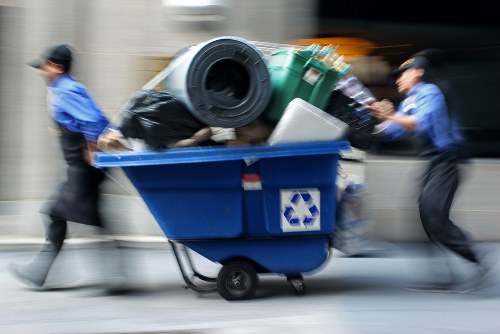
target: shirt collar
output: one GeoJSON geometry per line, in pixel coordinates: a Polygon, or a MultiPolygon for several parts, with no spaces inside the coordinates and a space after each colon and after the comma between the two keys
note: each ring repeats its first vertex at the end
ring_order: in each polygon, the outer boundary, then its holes
{"type": "Polygon", "coordinates": [[[407,95],[408,96],[410,96],[416,94],[420,88],[420,87],[424,85],[424,82],[420,82],[411,89],[410,90],[407,95]]]}
{"type": "Polygon", "coordinates": [[[58,76],[55,80],[51,82],[50,87],[57,87],[61,85],[61,83],[67,79],[71,79],[71,76],[67,73],[63,73],[62,75],[58,76]]]}

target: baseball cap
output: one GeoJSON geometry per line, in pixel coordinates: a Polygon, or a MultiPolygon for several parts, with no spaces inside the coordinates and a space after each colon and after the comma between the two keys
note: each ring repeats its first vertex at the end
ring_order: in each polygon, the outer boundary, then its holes
{"type": "Polygon", "coordinates": [[[29,65],[35,68],[40,69],[42,65],[49,61],[53,63],[62,65],[66,65],[66,66],[70,64],[72,60],[72,53],[68,45],[62,44],[58,44],[60,45],[55,45],[48,48],[43,52],[39,59],[36,59],[27,63],[29,65]]]}
{"type": "Polygon", "coordinates": [[[404,62],[395,70],[391,73],[394,76],[396,76],[411,68],[427,68],[429,64],[427,59],[425,57],[421,56],[413,56],[404,62]]]}

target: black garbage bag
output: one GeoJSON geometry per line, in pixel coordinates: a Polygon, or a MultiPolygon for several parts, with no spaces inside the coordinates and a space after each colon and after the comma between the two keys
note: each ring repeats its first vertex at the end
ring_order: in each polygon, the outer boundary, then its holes
{"type": "Polygon", "coordinates": [[[147,90],[139,90],[131,97],[123,111],[122,118],[119,128],[124,137],[141,139],[153,149],[162,149],[166,148],[171,144],[179,140],[190,138],[198,131],[208,126],[195,118],[185,105],[180,101],[171,93],[167,91],[147,90]]]}
{"type": "Polygon", "coordinates": [[[363,150],[370,150],[374,140],[373,129],[377,122],[366,107],[362,106],[353,99],[345,95],[339,90],[334,90],[326,107],[325,111],[345,123],[349,126],[346,137],[350,142],[351,146],[363,150]]]}

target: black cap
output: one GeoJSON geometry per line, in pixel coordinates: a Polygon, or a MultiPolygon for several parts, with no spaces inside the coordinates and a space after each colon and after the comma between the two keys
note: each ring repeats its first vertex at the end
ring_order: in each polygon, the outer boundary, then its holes
{"type": "Polygon", "coordinates": [[[396,76],[411,68],[427,68],[429,65],[428,61],[425,57],[421,56],[415,56],[410,58],[403,63],[395,70],[392,73],[393,76],[396,76]]]}
{"type": "Polygon", "coordinates": [[[424,57],[427,59],[429,67],[434,68],[439,68],[445,65],[445,61],[446,62],[448,57],[444,50],[440,49],[432,48],[428,48],[430,49],[425,49],[418,52],[411,57],[420,56],[424,57]]]}
{"type": "Polygon", "coordinates": [[[72,58],[72,53],[68,45],[60,44],[62,45],[55,45],[48,48],[44,51],[40,58],[29,62],[27,64],[33,67],[38,69],[44,64],[48,61],[56,64],[63,65],[67,67],[71,64],[72,58]]]}

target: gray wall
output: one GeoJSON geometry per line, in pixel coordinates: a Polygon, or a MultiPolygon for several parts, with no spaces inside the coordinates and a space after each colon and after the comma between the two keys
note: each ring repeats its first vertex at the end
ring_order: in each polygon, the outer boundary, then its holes
{"type": "MultiPolygon", "coordinates": [[[[408,158],[368,155],[364,166],[368,196],[369,210],[372,223],[371,229],[373,238],[390,241],[410,241],[427,240],[421,226],[417,206],[417,201],[419,193],[418,181],[427,163],[415,158],[408,158]]],[[[500,159],[473,159],[470,164],[462,166],[461,178],[462,182],[456,194],[451,214],[451,218],[456,224],[464,229],[473,239],[483,241],[500,241],[500,189],[499,185],[500,175],[500,159]]]]}
{"type": "MultiPolygon", "coordinates": [[[[161,0],[34,0],[14,1],[0,0],[0,139],[0,236],[6,239],[43,237],[43,227],[38,209],[42,202],[50,193],[61,176],[62,164],[55,137],[48,133],[49,119],[45,105],[45,90],[43,82],[34,69],[26,66],[25,62],[37,57],[46,46],[57,43],[70,43],[77,51],[73,74],[86,85],[101,107],[111,119],[115,118],[122,105],[131,94],[147,82],[166,65],[167,59],[185,47],[224,35],[232,35],[251,40],[282,43],[294,38],[310,37],[314,29],[314,2],[297,0],[259,0],[255,1],[227,0],[226,20],[218,22],[185,21],[161,0]]],[[[105,211],[116,233],[122,235],[162,235],[134,189],[120,171],[112,171],[110,176],[118,182],[109,181],[106,185],[105,211]]]]}
{"type": "MultiPolygon", "coordinates": [[[[221,35],[235,35],[249,40],[282,43],[293,39],[311,37],[314,30],[314,1],[292,0],[227,0],[229,11],[226,20],[218,22],[183,21],[159,0],[0,0],[0,178],[0,237],[4,240],[40,240],[43,236],[43,224],[38,209],[61,176],[61,162],[56,140],[48,132],[49,119],[45,106],[45,90],[42,79],[25,62],[36,57],[47,45],[63,42],[73,45],[77,50],[74,74],[87,85],[103,110],[113,119],[126,99],[165,66],[168,58],[183,48],[221,35]]],[[[412,241],[424,239],[416,211],[416,192],[413,181],[420,164],[416,159],[399,159],[369,156],[361,169],[357,166],[353,172],[365,178],[369,195],[368,199],[372,221],[371,232],[374,238],[392,241],[412,241]]],[[[453,217],[476,238],[482,240],[500,240],[499,163],[493,160],[477,160],[470,166],[469,175],[457,196],[453,217]]],[[[162,238],[163,234],[129,181],[119,170],[112,170],[105,188],[104,210],[115,234],[129,237],[152,236],[162,238]]],[[[73,236],[82,237],[93,231],[84,227],[72,228],[73,236]]]]}

